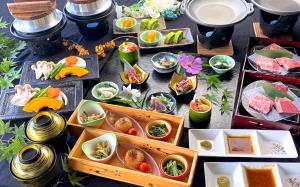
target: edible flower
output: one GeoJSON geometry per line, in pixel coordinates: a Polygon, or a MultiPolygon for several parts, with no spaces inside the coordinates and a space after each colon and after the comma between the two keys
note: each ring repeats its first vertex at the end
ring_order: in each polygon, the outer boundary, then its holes
{"type": "Polygon", "coordinates": [[[121,91],[120,95],[123,99],[134,100],[132,101],[137,102],[137,100],[141,95],[141,94],[140,90],[134,89],[133,90],[130,83],[127,87],[125,86],[123,86],[123,90],[121,91]]]}
{"type": "Polygon", "coordinates": [[[199,74],[202,69],[202,62],[201,58],[197,57],[197,58],[191,55],[187,56],[186,54],[182,54],[179,58],[179,60],[178,61],[180,66],[188,73],[195,75],[199,74]]]}

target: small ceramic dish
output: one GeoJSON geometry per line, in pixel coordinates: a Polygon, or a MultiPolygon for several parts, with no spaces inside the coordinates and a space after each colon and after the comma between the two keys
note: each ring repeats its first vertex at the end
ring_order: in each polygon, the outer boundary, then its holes
{"type": "MultiPolygon", "coordinates": [[[[140,125],[137,121],[130,117],[124,114],[110,111],[107,111],[106,116],[106,121],[108,125],[109,125],[111,129],[117,132],[126,133],[124,134],[129,134],[128,131],[133,128],[136,130],[136,136],[143,137],[145,136],[143,128],[140,125]],[[123,129],[115,127],[117,122],[119,126],[122,126],[122,128],[123,129]],[[123,119],[123,122],[119,120],[123,119]],[[127,123],[126,124],[126,125],[123,124],[127,123]],[[125,119],[127,120],[124,120],[125,119]]],[[[131,135],[135,135],[133,134],[131,134],[131,135]]]]}
{"type": "Polygon", "coordinates": [[[147,124],[145,129],[147,137],[151,139],[162,141],[169,141],[169,140],[171,137],[172,126],[171,125],[168,121],[162,120],[157,120],[153,121],[147,124]],[[153,128],[161,127],[163,125],[166,129],[167,131],[165,135],[161,136],[155,136],[153,131],[151,133],[150,129],[153,128]]]}
{"type": "Polygon", "coordinates": [[[209,64],[214,71],[219,74],[223,74],[229,71],[234,68],[234,67],[236,63],[234,59],[229,56],[225,55],[217,55],[213,57],[209,60],[209,64]],[[216,67],[216,63],[220,63],[222,66],[222,63],[226,63],[228,67],[224,67],[224,69],[223,69],[216,67]]]}
{"type": "Polygon", "coordinates": [[[140,40],[145,44],[143,45],[150,46],[157,46],[162,39],[163,37],[162,33],[158,31],[154,30],[147,30],[149,31],[145,31],[140,34],[140,40]],[[147,36],[148,38],[150,34],[154,33],[152,34],[154,34],[154,38],[153,41],[147,41],[147,36]]]}
{"type": "MultiPolygon", "coordinates": [[[[190,168],[190,164],[188,162],[183,156],[175,154],[171,154],[163,158],[160,163],[160,168],[162,175],[163,176],[170,179],[177,180],[184,180],[187,176],[189,173],[190,168]],[[164,168],[165,163],[171,160],[173,160],[177,162],[181,163],[184,168],[184,170],[181,175],[177,176],[172,176],[166,173],[165,169],[164,168]]],[[[178,166],[178,163],[177,164],[178,166]]]]}
{"type": "Polygon", "coordinates": [[[141,75],[141,82],[137,83],[132,83],[130,82],[128,77],[125,72],[121,72],[120,75],[120,77],[124,84],[129,85],[129,84],[136,85],[141,85],[145,83],[149,77],[150,75],[150,73],[144,71],[141,67],[136,64],[133,67],[136,73],[141,75]]]}
{"type": "Polygon", "coordinates": [[[176,108],[177,104],[176,100],[170,93],[162,92],[158,92],[156,93],[152,93],[154,94],[149,95],[145,101],[146,105],[146,110],[151,111],[155,111],[157,112],[169,114],[174,112],[176,108]],[[156,107],[158,103],[152,103],[152,97],[161,97],[161,96],[165,97],[167,99],[174,104],[167,106],[165,105],[168,105],[164,102],[160,101],[158,102],[162,104],[162,106],[158,106],[160,110],[153,108],[152,104],[155,104],[156,107]]]}
{"type": "Polygon", "coordinates": [[[193,122],[197,123],[206,122],[210,120],[212,107],[212,103],[207,99],[203,97],[199,97],[192,101],[191,100],[189,111],[189,117],[193,122]],[[199,111],[202,109],[204,111],[199,111]],[[194,109],[197,108],[198,110],[194,109]]]}
{"type": "Polygon", "coordinates": [[[93,127],[102,125],[102,124],[106,117],[106,114],[102,107],[101,107],[99,103],[95,102],[96,101],[86,100],[88,101],[84,101],[79,108],[78,114],[77,115],[77,119],[79,123],[80,124],[84,126],[93,127]],[[94,114],[103,114],[103,115],[100,119],[94,120],[87,122],[83,122],[81,118],[81,116],[93,115],[94,114]]]}
{"type": "Polygon", "coordinates": [[[184,78],[180,75],[176,73],[174,73],[169,84],[169,88],[176,93],[177,96],[184,95],[188,94],[195,91],[197,87],[198,82],[197,77],[198,76],[194,76],[188,77],[185,79],[188,80],[191,82],[191,88],[187,91],[181,92],[176,88],[178,83],[180,83],[183,79],[184,78]]]}
{"type": "Polygon", "coordinates": [[[129,17],[123,17],[121,18],[120,18],[116,20],[116,24],[117,28],[124,32],[128,32],[133,30],[133,29],[137,24],[137,20],[135,18],[129,17]],[[125,20],[130,21],[132,24],[130,26],[126,27],[123,26],[123,23],[125,20]]]}
{"type": "Polygon", "coordinates": [[[82,145],[82,150],[89,159],[95,161],[99,162],[104,163],[108,161],[112,158],[115,153],[117,145],[117,138],[115,134],[113,133],[107,133],[100,136],[98,137],[85,142],[82,145]],[[110,148],[110,152],[108,156],[104,158],[100,159],[98,159],[93,156],[95,152],[96,145],[100,142],[104,142],[102,141],[107,141],[110,148]]]}
{"type": "MultiPolygon", "coordinates": [[[[117,157],[121,164],[123,164],[126,168],[138,171],[140,171],[139,168],[135,168],[130,165],[129,166],[126,162],[126,153],[130,150],[136,150],[140,152],[144,155],[144,158],[142,162],[145,162],[151,166],[151,168],[149,172],[150,173],[154,175],[160,176],[160,170],[158,165],[155,160],[149,153],[142,149],[132,144],[127,143],[119,142],[116,151],[117,157]]],[[[132,164],[132,163],[133,162],[129,163],[132,164]]]]}
{"type": "Polygon", "coordinates": [[[166,73],[170,73],[174,71],[175,71],[176,68],[178,63],[177,56],[175,54],[167,52],[162,52],[155,54],[151,59],[152,65],[155,70],[156,71],[163,74],[166,73]],[[170,66],[165,66],[161,64],[161,60],[163,59],[167,59],[166,60],[174,62],[175,63],[168,65],[170,66]]]}
{"type": "Polygon", "coordinates": [[[116,97],[119,92],[119,88],[117,84],[116,84],[112,82],[107,81],[99,83],[93,87],[92,92],[93,97],[99,100],[100,101],[105,102],[110,100],[115,97],[116,97]],[[104,97],[105,94],[108,97],[104,97]]]}

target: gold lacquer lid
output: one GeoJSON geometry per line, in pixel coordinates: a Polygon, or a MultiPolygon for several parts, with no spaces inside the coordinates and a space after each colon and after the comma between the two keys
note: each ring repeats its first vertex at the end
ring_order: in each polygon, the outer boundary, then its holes
{"type": "Polygon", "coordinates": [[[66,124],[64,118],[60,115],[52,112],[44,111],[35,115],[28,123],[25,128],[25,133],[28,139],[34,142],[40,142],[38,143],[46,142],[49,140],[61,135],[64,131],[66,127],[66,124]]]}
{"type": "Polygon", "coordinates": [[[40,176],[55,166],[56,159],[56,155],[53,149],[47,146],[40,144],[31,144],[22,148],[12,159],[10,168],[13,175],[18,178],[20,179],[27,180],[35,178],[40,176]]]}

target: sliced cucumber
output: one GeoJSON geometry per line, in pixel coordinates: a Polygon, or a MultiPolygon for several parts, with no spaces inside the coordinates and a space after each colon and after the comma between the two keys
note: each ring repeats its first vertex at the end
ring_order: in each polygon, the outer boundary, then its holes
{"type": "Polygon", "coordinates": [[[173,42],[176,44],[180,43],[183,38],[183,31],[177,31],[175,34],[174,39],[173,37],[173,42]]]}
{"type": "Polygon", "coordinates": [[[144,30],[147,29],[148,25],[150,20],[148,19],[142,19],[140,24],[140,28],[144,30]]]}
{"type": "Polygon", "coordinates": [[[147,27],[148,30],[152,30],[158,28],[159,24],[159,20],[157,18],[153,18],[149,20],[147,27]]]}
{"type": "Polygon", "coordinates": [[[167,44],[171,44],[173,41],[174,35],[175,37],[175,32],[170,32],[170,34],[169,32],[165,38],[164,43],[167,44]]]}

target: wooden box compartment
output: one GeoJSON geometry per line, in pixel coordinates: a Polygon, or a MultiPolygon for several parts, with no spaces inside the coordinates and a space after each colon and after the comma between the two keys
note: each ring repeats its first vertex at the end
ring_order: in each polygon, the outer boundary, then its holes
{"type": "Polygon", "coordinates": [[[247,49],[247,54],[246,54],[243,66],[243,70],[247,70],[259,73],[261,73],[276,77],[279,79],[284,78],[288,81],[290,81],[300,83],[300,71],[289,72],[286,76],[273,74],[272,73],[262,72],[258,72],[250,65],[249,61],[248,56],[252,55],[254,49],[260,49],[264,47],[266,47],[274,43],[279,45],[292,52],[293,53],[298,55],[300,52],[300,42],[295,42],[280,40],[276,39],[264,38],[250,37],[247,49]]]}
{"type": "Polygon", "coordinates": [[[77,141],[75,145],[68,156],[69,166],[74,170],[98,176],[133,184],[141,186],[154,187],[165,187],[169,186],[176,187],[191,187],[193,179],[198,157],[197,152],[184,148],[175,146],[168,143],[150,140],[139,137],[132,136],[120,133],[116,133],[118,142],[123,142],[132,144],[141,148],[149,153],[155,160],[159,164],[162,158],[170,154],[179,154],[183,156],[187,159],[190,164],[190,171],[188,175],[184,181],[179,181],[166,178],[159,176],[148,174],[133,170],[127,169],[120,163],[115,152],[114,156],[106,163],[101,163],[90,160],[86,157],[81,148],[82,143],[89,140],[102,135],[108,132],[99,129],[95,129],[89,128],[90,129],[85,129],[77,141]]]}
{"type": "Polygon", "coordinates": [[[299,97],[300,95],[300,86],[299,82],[291,81],[284,77],[275,77],[267,74],[263,74],[251,71],[245,70],[241,76],[241,82],[237,99],[236,104],[233,123],[233,128],[259,129],[284,130],[290,130],[293,135],[300,135],[300,128],[299,123],[300,119],[300,115],[295,116],[287,119],[276,122],[264,120],[261,120],[251,116],[244,108],[242,105],[242,94],[245,87],[251,83],[259,80],[280,81],[282,82],[299,97]]]}
{"type": "MultiPolygon", "coordinates": [[[[180,143],[180,139],[182,135],[184,123],[184,119],[183,117],[165,114],[137,109],[126,107],[115,105],[100,103],[104,110],[108,110],[113,112],[117,112],[125,114],[134,119],[139,123],[144,130],[147,124],[155,120],[164,120],[168,121],[171,125],[172,126],[171,137],[169,141],[168,142],[172,144],[177,145],[180,143]]],[[[67,123],[70,134],[76,137],[79,137],[85,127],[79,124],[77,120],[77,114],[80,106],[84,101],[83,99],[72,114],[67,123]]],[[[112,130],[105,120],[102,125],[99,127],[92,128],[94,129],[96,128],[104,130],[112,131],[112,130]]]]}

